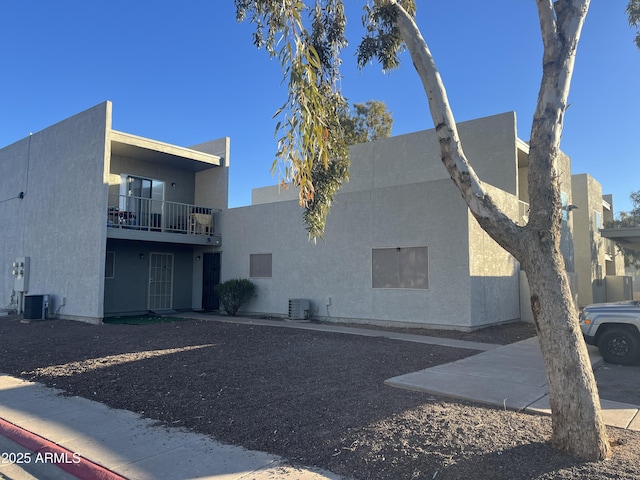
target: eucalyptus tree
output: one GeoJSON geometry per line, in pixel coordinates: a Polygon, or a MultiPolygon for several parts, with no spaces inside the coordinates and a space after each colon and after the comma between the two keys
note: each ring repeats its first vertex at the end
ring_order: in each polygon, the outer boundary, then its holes
{"type": "Polygon", "coordinates": [[[628,16],[630,26],[635,27],[636,29],[635,43],[640,49],[640,0],[630,0],[626,8],[626,12],[628,16]]]}
{"type": "MultiPolygon", "coordinates": [[[[415,69],[422,82],[440,146],[442,161],[478,223],[498,243],[517,259],[526,273],[531,293],[531,305],[549,384],[553,431],[551,440],[554,446],[587,459],[604,459],[611,453],[601,413],[599,398],[586,347],[581,335],[560,248],[562,212],[559,172],[560,140],[578,42],[589,5],[589,0],[536,0],[543,44],[542,77],[531,130],[528,181],[530,208],[528,224],[519,225],[509,218],[493,200],[465,154],[444,86],[432,55],[414,19],[415,0],[370,0],[365,2],[363,21],[366,33],[358,49],[357,60],[361,67],[375,60],[387,71],[400,65],[400,51],[408,50],[415,69]]],[[[322,236],[325,216],[334,194],[348,175],[348,152],[338,113],[345,103],[340,90],[341,52],[347,41],[345,35],[346,20],[343,0],[236,0],[237,20],[248,19],[255,24],[254,43],[279,59],[288,88],[288,99],[279,112],[281,119],[276,128],[279,133],[277,158],[284,162],[289,179],[299,188],[300,203],[306,210],[305,219],[310,237],[322,236]],[[312,172],[326,172],[314,185],[312,172]]]]}
{"type": "Polygon", "coordinates": [[[372,141],[383,138],[388,138],[391,134],[393,119],[384,101],[370,100],[363,103],[354,103],[351,110],[346,109],[340,117],[340,123],[345,135],[345,140],[348,145],[353,145],[372,141]]]}
{"type": "MultiPolygon", "coordinates": [[[[322,235],[333,197],[343,180],[348,177],[348,156],[328,158],[327,163],[315,161],[311,168],[309,183],[312,197],[304,200],[304,208],[303,218],[311,236],[315,238],[322,235]]],[[[338,123],[341,141],[347,146],[363,143],[390,136],[393,122],[392,116],[384,102],[375,100],[369,100],[365,104],[355,103],[350,111],[346,100],[338,109],[338,123]]]]}

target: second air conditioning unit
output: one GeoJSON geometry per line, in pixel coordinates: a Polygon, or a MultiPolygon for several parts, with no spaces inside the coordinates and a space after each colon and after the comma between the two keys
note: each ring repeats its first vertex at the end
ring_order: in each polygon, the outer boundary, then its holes
{"type": "Polygon", "coordinates": [[[310,301],[307,299],[289,299],[288,318],[294,320],[298,320],[309,319],[310,315],[310,301]]]}

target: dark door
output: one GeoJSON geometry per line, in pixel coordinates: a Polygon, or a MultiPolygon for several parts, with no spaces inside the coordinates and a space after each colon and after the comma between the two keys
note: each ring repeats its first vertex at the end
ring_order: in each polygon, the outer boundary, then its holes
{"type": "Polygon", "coordinates": [[[205,253],[203,256],[203,289],[202,308],[205,310],[219,310],[219,299],[215,292],[215,286],[220,283],[220,253],[205,253]]]}

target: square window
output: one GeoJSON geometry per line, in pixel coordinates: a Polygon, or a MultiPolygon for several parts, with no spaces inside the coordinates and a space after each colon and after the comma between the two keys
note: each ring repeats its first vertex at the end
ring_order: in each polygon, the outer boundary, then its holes
{"type": "Polygon", "coordinates": [[[272,254],[268,254],[250,254],[250,278],[272,278],[272,254]]]}
{"type": "Polygon", "coordinates": [[[372,288],[428,289],[428,247],[424,247],[380,248],[372,250],[372,288]]]}

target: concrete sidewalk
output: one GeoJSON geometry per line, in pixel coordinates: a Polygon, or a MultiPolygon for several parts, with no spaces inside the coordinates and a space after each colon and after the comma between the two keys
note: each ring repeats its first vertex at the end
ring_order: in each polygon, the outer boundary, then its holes
{"type": "MultiPolygon", "coordinates": [[[[515,410],[522,410],[550,414],[547,382],[542,357],[537,338],[532,338],[494,349],[454,362],[399,376],[389,379],[384,383],[397,387],[497,406],[515,410]]],[[[604,420],[607,425],[640,431],[640,406],[611,401],[601,398],[604,420]]],[[[602,363],[602,359],[594,347],[588,347],[593,367],[602,363]]]]}
{"type": "Polygon", "coordinates": [[[433,337],[426,335],[401,333],[382,329],[378,330],[361,327],[352,327],[344,326],[338,323],[322,323],[283,319],[270,319],[239,317],[231,317],[192,312],[187,314],[174,314],[170,316],[179,318],[205,320],[227,323],[266,326],[280,328],[288,328],[328,332],[362,336],[384,338],[409,342],[483,351],[493,350],[502,346],[494,344],[453,339],[441,337],[433,337]]]}
{"type": "Polygon", "coordinates": [[[0,373],[0,420],[0,451],[4,460],[0,460],[0,478],[8,478],[16,480],[43,479],[65,480],[75,478],[115,480],[123,478],[145,480],[172,479],[260,480],[285,478],[311,480],[341,478],[328,472],[306,470],[294,468],[278,456],[222,444],[206,436],[180,429],[157,426],[154,422],[129,411],[111,409],[100,403],[77,397],[62,396],[60,391],[0,373]],[[63,461],[57,467],[52,460],[54,454],[63,461]]]}

